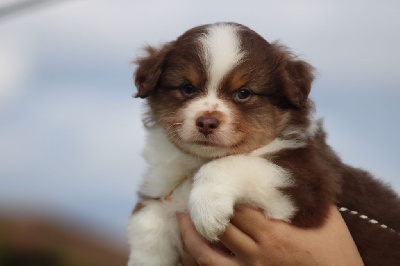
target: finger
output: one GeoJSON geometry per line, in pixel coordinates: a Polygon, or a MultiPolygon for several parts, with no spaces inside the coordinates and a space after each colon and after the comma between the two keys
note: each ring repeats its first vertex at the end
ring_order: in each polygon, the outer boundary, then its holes
{"type": "Polygon", "coordinates": [[[194,257],[191,255],[187,253],[186,253],[184,254],[183,254],[180,261],[182,266],[198,266],[198,265],[194,257]]]}
{"type": "Polygon", "coordinates": [[[199,234],[196,230],[192,221],[187,213],[177,213],[177,219],[181,230],[181,234],[183,242],[186,247],[188,253],[190,253],[199,265],[218,265],[237,266],[238,264],[233,256],[222,252],[218,252],[218,249],[213,249],[208,241],[199,234]]]}
{"type": "Polygon", "coordinates": [[[234,225],[230,223],[226,228],[224,233],[219,237],[221,242],[232,252],[236,255],[240,255],[244,256],[254,254],[257,248],[256,242],[250,237],[234,225]]]}
{"type": "Polygon", "coordinates": [[[199,249],[207,251],[212,249],[209,242],[204,238],[196,231],[192,222],[190,219],[189,215],[186,213],[177,213],[176,215],[179,225],[181,232],[182,239],[185,245],[188,250],[187,251],[194,255],[198,253],[198,249],[197,247],[201,247],[199,249]]]}
{"type": "Polygon", "coordinates": [[[268,228],[271,221],[265,215],[261,210],[257,210],[253,208],[240,206],[235,209],[235,213],[230,222],[237,227],[237,228],[256,242],[264,239],[265,233],[269,231],[268,228]]]}

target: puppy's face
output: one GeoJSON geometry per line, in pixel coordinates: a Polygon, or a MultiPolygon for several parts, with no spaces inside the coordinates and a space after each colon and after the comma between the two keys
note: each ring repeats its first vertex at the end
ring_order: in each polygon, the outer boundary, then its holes
{"type": "Polygon", "coordinates": [[[307,100],[312,80],[312,67],[303,61],[296,60],[283,48],[276,44],[270,44],[250,29],[237,24],[222,23],[198,27],[190,30],[173,42],[167,44],[160,49],[148,48],[148,56],[137,60],[138,66],[135,77],[138,92],[137,97],[147,97],[153,119],[164,128],[170,141],[184,151],[196,155],[210,158],[248,152],[272,142],[287,126],[304,126],[310,106],[307,100]]]}

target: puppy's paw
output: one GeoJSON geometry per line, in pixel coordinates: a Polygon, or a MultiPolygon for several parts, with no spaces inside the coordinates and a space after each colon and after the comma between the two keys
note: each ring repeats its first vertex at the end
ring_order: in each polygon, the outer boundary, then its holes
{"type": "Polygon", "coordinates": [[[230,219],[233,215],[235,204],[247,204],[257,208],[262,208],[269,217],[286,221],[290,221],[298,209],[290,197],[284,194],[280,189],[294,185],[289,174],[282,168],[262,158],[242,155],[226,156],[203,165],[195,175],[193,186],[189,200],[189,208],[192,219],[198,231],[207,239],[211,241],[217,241],[219,235],[225,231],[230,219]]]}
{"type": "Polygon", "coordinates": [[[190,214],[196,228],[198,232],[204,236],[208,240],[213,242],[219,240],[218,236],[224,232],[234,212],[234,203],[233,199],[226,196],[222,197],[212,189],[211,190],[206,187],[195,187],[192,191],[189,204],[190,214]]]}
{"type": "Polygon", "coordinates": [[[190,215],[197,230],[201,234],[209,241],[218,241],[218,236],[224,232],[234,211],[234,196],[225,182],[220,182],[216,181],[224,174],[220,172],[218,176],[214,176],[215,174],[214,163],[199,170],[194,178],[195,180],[189,199],[189,207],[190,215]]]}

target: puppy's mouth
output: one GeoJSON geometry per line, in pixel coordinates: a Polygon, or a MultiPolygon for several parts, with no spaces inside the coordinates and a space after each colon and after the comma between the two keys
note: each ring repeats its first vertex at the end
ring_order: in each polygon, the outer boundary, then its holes
{"type": "Polygon", "coordinates": [[[222,147],[223,145],[210,141],[204,140],[200,140],[198,141],[193,141],[190,143],[195,144],[202,146],[213,147],[222,147]]]}
{"type": "Polygon", "coordinates": [[[242,145],[246,143],[246,140],[240,140],[236,142],[232,143],[233,142],[226,142],[220,141],[210,140],[206,139],[208,140],[195,140],[188,143],[205,147],[219,148],[228,149],[235,149],[242,145]]]}
{"type": "Polygon", "coordinates": [[[235,138],[228,134],[210,134],[207,136],[202,136],[194,134],[187,138],[182,137],[175,143],[182,149],[190,154],[207,158],[218,158],[234,154],[242,153],[248,151],[246,144],[247,140],[243,138],[235,138]]]}

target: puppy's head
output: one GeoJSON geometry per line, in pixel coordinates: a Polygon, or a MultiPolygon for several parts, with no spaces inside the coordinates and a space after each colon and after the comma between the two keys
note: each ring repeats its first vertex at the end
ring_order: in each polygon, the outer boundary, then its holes
{"type": "Polygon", "coordinates": [[[196,155],[206,157],[217,157],[240,153],[246,153],[269,143],[288,127],[306,127],[311,106],[308,96],[313,78],[312,67],[305,62],[296,59],[286,48],[275,43],[269,43],[256,33],[248,28],[235,23],[219,23],[194,28],[186,32],[175,41],[166,44],[159,49],[148,47],[146,56],[137,60],[138,67],[135,74],[135,83],[138,89],[136,97],[147,98],[154,121],[165,129],[167,135],[171,142],[184,151],[196,155]]]}

